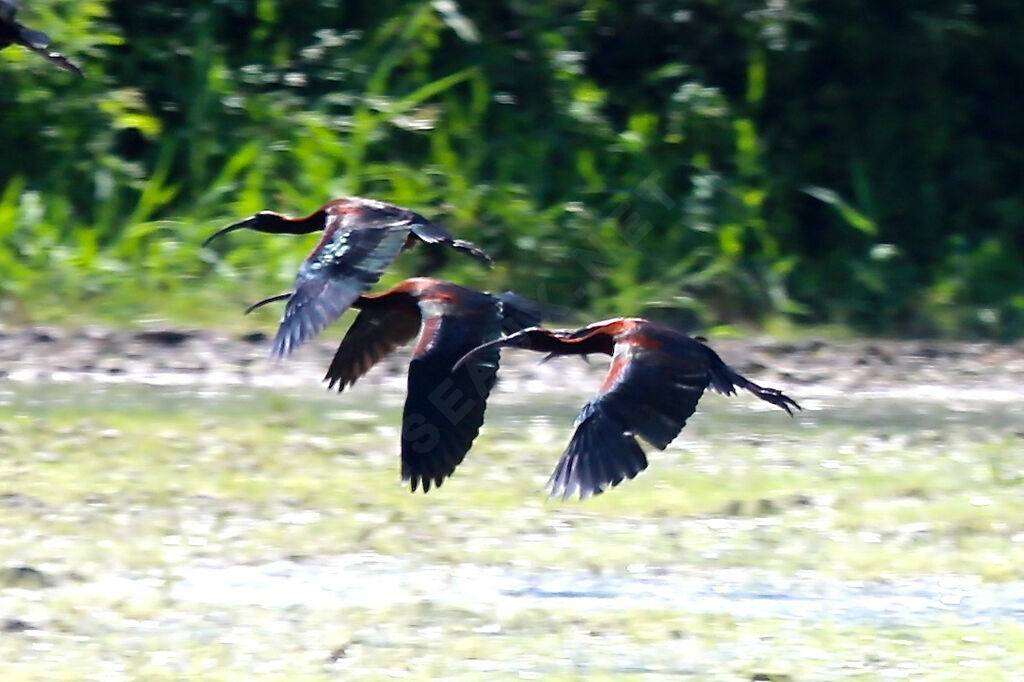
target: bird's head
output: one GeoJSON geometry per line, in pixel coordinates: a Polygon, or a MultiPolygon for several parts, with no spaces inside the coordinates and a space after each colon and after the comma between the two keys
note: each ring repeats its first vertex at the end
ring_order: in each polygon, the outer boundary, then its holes
{"type": "Polygon", "coordinates": [[[260,232],[278,234],[282,233],[295,234],[307,234],[323,227],[322,218],[318,226],[313,219],[319,214],[319,212],[305,218],[297,219],[288,217],[278,213],[264,210],[257,213],[241,221],[229,225],[219,230],[206,239],[202,244],[203,248],[217,238],[227,233],[243,229],[249,229],[260,232]]]}

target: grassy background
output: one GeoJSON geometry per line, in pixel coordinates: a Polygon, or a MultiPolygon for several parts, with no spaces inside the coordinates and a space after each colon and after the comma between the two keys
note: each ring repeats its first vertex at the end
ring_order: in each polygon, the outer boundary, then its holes
{"type": "Polygon", "coordinates": [[[587,575],[708,574],[734,569],[806,580],[936,580],[945,575],[974,575],[991,584],[1019,580],[1024,563],[1015,408],[1001,403],[963,404],[955,412],[936,403],[898,400],[805,399],[807,410],[793,420],[743,399],[710,398],[676,444],[652,456],[649,470],[606,495],[582,503],[545,501],[541,488],[567,436],[572,410],[564,396],[500,394],[491,407],[487,428],[453,479],[429,495],[411,494],[397,482],[396,397],[305,395],[253,389],[225,392],[159,387],[40,384],[9,394],[0,413],[0,479],[5,482],[0,540],[8,567],[29,566],[43,575],[6,573],[0,591],[0,619],[19,620],[34,629],[0,636],[6,680],[161,679],[419,679],[577,679],[874,680],[900,674],[923,680],[1013,680],[1024,661],[1024,632],[1016,622],[942,617],[900,624],[757,615],[700,614],[681,608],[580,611],[570,606],[516,608],[491,602],[449,603],[447,597],[415,603],[342,606],[313,602],[291,607],[196,603],[174,590],[191,568],[356,555],[369,552],[472,576],[474,567],[582,571],[587,575]]]}
{"type": "MultiPolygon", "coordinates": [[[[646,314],[686,325],[839,324],[874,333],[1018,337],[1024,329],[1021,169],[1021,130],[1005,84],[1020,81],[1022,65],[1016,45],[1024,10],[1015,0],[937,2],[911,7],[848,0],[826,4],[797,0],[780,5],[757,0],[627,3],[595,0],[536,5],[517,2],[377,2],[238,0],[183,3],[35,0],[19,15],[83,65],[89,78],[78,81],[18,47],[3,51],[0,73],[0,147],[18,152],[0,155],[0,313],[6,321],[104,319],[127,323],[156,318],[213,322],[238,303],[287,287],[309,241],[241,234],[205,253],[197,246],[211,230],[265,207],[305,214],[333,195],[366,194],[414,207],[488,249],[502,265],[490,274],[454,258],[447,275],[471,285],[517,288],[527,295],[593,315],[646,314]]],[[[395,276],[416,272],[422,263],[408,255],[395,276]]]]}
{"type": "MultiPolygon", "coordinates": [[[[33,0],[20,19],[46,30],[89,74],[80,82],[16,47],[0,57],[0,321],[226,324],[243,304],[286,287],[311,240],[237,234],[205,252],[197,246],[215,228],[266,207],[303,214],[328,197],[357,192],[412,206],[487,249],[500,261],[493,273],[454,257],[446,274],[471,286],[507,288],[590,315],[645,314],[686,326],[838,324],[869,332],[1016,338],[1024,332],[1021,127],[1006,84],[1021,81],[1019,1],[896,3],[726,0],[679,2],[292,2],[225,0],[181,3],[33,0]]],[[[188,568],[369,552],[445,569],[499,566],[612,574],[631,570],[716,572],[731,569],[859,580],[974,575],[992,585],[1021,579],[1020,420],[1012,405],[809,402],[797,421],[716,399],[639,479],[586,504],[545,502],[541,488],[568,435],[572,400],[531,397],[528,422],[520,405],[496,400],[484,435],[454,479],[428,496],[410,495],[396,482],[397,400],[282,394],[9,382],[0,395],[1,660],[5,680],[159,680],[496,679],[876,679],[1015,680],[1024,666],[1024,633],[1016,622],[943,619],[905,626],[635,609],[583,614],[567,609],[504,610],[492,603],[273,608],[199,604],[175,597],[174,587],[188,568]]],[[[422,268],[422,254],[408,254],[388,279],[422,268]]]]}

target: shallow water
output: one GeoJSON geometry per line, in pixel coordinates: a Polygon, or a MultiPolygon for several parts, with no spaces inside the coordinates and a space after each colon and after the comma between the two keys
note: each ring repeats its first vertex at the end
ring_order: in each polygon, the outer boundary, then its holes
{"type": "Polygon", "coordinates": [[[180,572],[170,594],[175,599],[228,606],[255,606],[278,609],[307,605],[325,608],[385,606],[404,603],[431,602],[452,606],[489,604],[500,608],[599,611],[634,609],[666,611],[675,610],[693,614],[725,614],[738,618],[783,618],[806,622],[825,621],[846,625],[921,626],[952,617],[974,624],[1024,617],[1024,582],[986,584],[976,577],[946,576],[885,582],[828,580],[810,575],[791,577],[760,571],[734,569],[696,574],[651,573],[639,568],[624,575],[602,576],[579,572],[520,570],[505,567],[420,565],[397,558],[371,554],[361,554],[320,562],[279,561],[263,565],[195,568],[180,572]]]}
{"type": "MultiPolygon", "coordinates": [[[[177,382],[149,383],[69,380],[53,382],[0,381],[0,406],[31,416],[43,416],[53,410],[184,413],[195,412],[219,416],[259,414],[275,411],[284,400],[291,408],[324,410],[327,416],[351,410],[364,411],[370,414],[400,406],[404,398],[404,385],[400,381],[381,386],[364,386],[359,384],[340,395],[315,384],[310,387],[208,384],[203,386],[177,382]]],[[[893,390],[855,392],[834,390],[828,387],[802,387],[789,390],[804,409],[796,414],[798,423],[806,425],[927,429],[969,426],[1000,428],[1024,428],[1024,387],[1019,391],[972,389],[920,384],[902,386],[893,390]]],[[[499,384],[490,401],[488,423],[497,426],[512,426],[540,415],[549,418],[571,420],[596,386],[576,386],[570,391],[525,392],[499,384]]],[[[743,394],[726,398],[709,392],[702,400],[694,420],[715,420],[719,414],[750,415],[761,421],[760,412],[776,412],[776,408],[743,394]]],[[[742,423],[734,421],[729,423],[738,431],[742,423]]]]}
{"type": "Polygon", "coordinates": [[[504,365],[482,436],[455,481],[428,496],[412,496],[397,483],[396,448],[405,385],[403,361],[381,366],[342,395],[324,390],[316,362],[211,366],[212,371],[155,371],[153,362],[109,373],[45,372],[34,366],[0,367],[0,543],[8,565],[38,568],[47,586],[0,584],[0,659],[7,679],[393,679],[710,679],[855,679],[1016,680],[1024,666],[1024,524],[1023,487],[1024,383],[979,357],[975,373],[920,371],[924,361],[904,367],[841,367],[750,376],[787,392],[805,408],[793,418],[750,396],[705,395],[694,418],[667,452],[654,453],[643,477],[592,501],[544,502],[543,480],[567,440],[576,411],[601,383],[605,362],[504,365]]]}
{"type": "MultiPolygon", "coordinates": [[[[272,609],[360,606],[365,607],[423,602],[446,605],[491,604],[507,608],[594,611],[638,609],[673,610],[694,614],[724,614],[738,618],[781,618],[804,622],[831,622],[885,626],[932,624],[946,618],[985,623],[1024,617],[1024,582],[987,583],[974,576],[944,576],[883,582],[831,580],[811,573],[793,576],[746,569],[705,571],[638,570],[608,575],[506,566],[444,565],[374,554],[358,554],[304,562],[282,560],[258,565],[186,567],[175,572],[170,595],[179,601],[228,606],[256,606],[272,609]]],[[[960,431],[967,429],[1014,431],[1023,425],[1021,402],[1000,394],[905,386],[898,391],[846,394],[822,389],[799,397],[805,409],[792,420],[750,397],[705,396],[699,413],[681,437],[685,440],[706,433],[783,435],[793,442],[808,430],[845,428],[877,434],[960,431]]],[[[197,414],[234,419],[257,419],[273,413],[285,400],[291,413],[305,411],[341,420],[356,415],[369,422],[393,424],[403,397],[401,391],[357,388],[339,397],[315,386],[311,389],[249,386],[208,386],[69,381],[65,382],[0,382],[0,405],[21,415],[42,418],[53,411],[182,414],[197,414]]],[[[569,427],[581,398],[547,392],[528,396],[498,390],[489,409],[488,426],[495,431],[524,428],[538,418],[569,427]]],[[[119,577],[97,584],[131,591],[133,580],[119,577]]]]}

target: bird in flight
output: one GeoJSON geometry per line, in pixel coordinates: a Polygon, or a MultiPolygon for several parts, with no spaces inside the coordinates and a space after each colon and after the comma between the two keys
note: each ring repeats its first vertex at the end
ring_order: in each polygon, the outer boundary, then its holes
{"type": "Polygon", "coordinates": [[[801,409],[797,403],[777,389],[756,385],[732,369],[704,342],[642,318],[618,318],[598,322],[575,331],[552,331],[535,326],[481,345],[456,363],[457,369],[503,347],[523,348],[552,356],[602,354],[612,356],[611,366],[596,396],[585,405],[574,422],[574,432],[548,483],[552,495],[567,499],[578,492],[581,500],[636,476],[649,465],[645,454],[637,442],[637,436],[663,451],[687,423],[706,388],[731,396],[739,387],[793,415],[791,408],[801,409]]]}
{"type": "MultiPolygon", "coordinates": [[[[401,436],[401,476],[414,492],[440,486],[463,460],[482,426],[487,399],[496,379],[500,352],[497,346],[482,350],[453,370],[455,362],[488,341],[539,323],[541,315],[533,303],[511,292],[490,295],[437,279],[421,277],[405,280],[386,292],[359,296],[351,305],[361,311],[341,341],[324,378],[329,387],[344,391],[387,355],[419,335],[409,366],[401,436]]],[[[290,292],[268,298],[249,307],[248,312],[269,302],[290,298],[290,292]]]]}
{"type": "Polygon", "coordinates": [[[43,32],[31,29],[15,20],[15,15],[20,8],[20,3],[15,0],[0,0],[0,50],[14,44],[21,45],[70,72],[83,76],[82,70],[63,55],[49,50],[50,38],[43,32]]]}
{"type": "Polygon", "coordinates": [[[486,253],[471,242],[456,239],[445,230],[413,211],[387,203],[359,197],[347,197],[330,201],[310,215],[302,218],[292,218],[266,210],[217,231],[203,243],[204,247],[221,235],[240,229],[250,229],[267,233],[305,234],[323,230],[321,239],[301,265],[272,347],[272,356],[284,357],[336,319],[379,279],[384,271],[402,252],[418,242],[444,245],[465,253],[489,265],[493,263],[486,253]]]}

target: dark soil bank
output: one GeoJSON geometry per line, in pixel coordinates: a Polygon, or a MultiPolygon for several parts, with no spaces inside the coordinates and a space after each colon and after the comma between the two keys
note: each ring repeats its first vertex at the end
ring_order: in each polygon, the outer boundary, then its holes
{"type": "MultiPolygon", "coordinates": [[[[317,386],[342,331],[328,332],[282,363],[268,359],[270,338],[263,333],[232,335],[206,330],[158,328],[142,330],[118,330],[99,327],[72,329],[42,327],[0,328],[0,380],[33,381],[93,379],[106,381],[291,385],[317,386]]],[[[867,339],[848,341],[809,339],[797,341],[714,339],[708,341],[729,363],[753,380],[811,393],[820,390],[858,391],[910,387],[1024,392],[1024,342],[1015,345],[867,339]]],[[[540,364],[536,355],[523,352],[505,352],[503,380],[507,382],[552,381],[556,387],[570,385],[578,378],[585,384],[579,390],[589,390],[590,375],[601,375],[606,365],[596,358],[591,366],[571,358],[540,364]]],[[[399,353],[389,358],[360,381],[367,385],[401,380],[407,355],[399,353]]]]}

